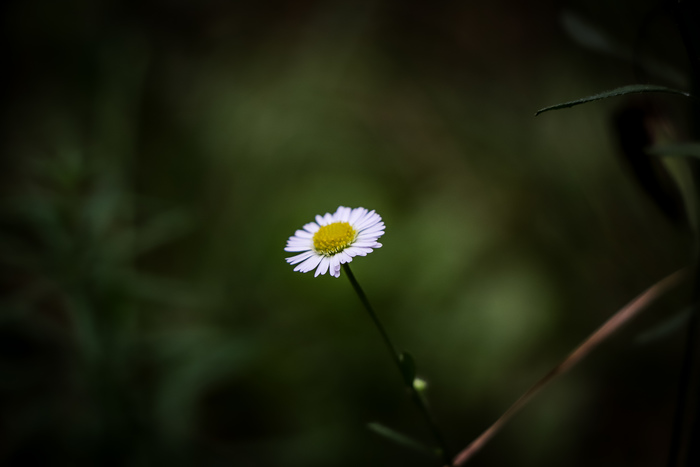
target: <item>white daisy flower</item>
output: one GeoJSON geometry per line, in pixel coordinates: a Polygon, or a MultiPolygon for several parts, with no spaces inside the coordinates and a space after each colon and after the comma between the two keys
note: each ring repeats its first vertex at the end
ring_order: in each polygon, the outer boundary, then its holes
{"type": "Polygon", "coordinates": [[[316,268],[315,276],[325,274],[327,271],[336,278],[340,276],[341,265],[352,261],[355,256],[364,256],[383,245],[376,241],[384,234],[385,227],[381,218],[374,210],[370,211],[362,207],[353,209],[341,206],[333,214],[327,213],[323,216],[317,215],[314,221],[303,226],[303,230],[297,230],[294,235],[289,238],[285,251],[302,253],[285,259],[289,264],[297,264],[293,271],[308,272],[316,268]]]}

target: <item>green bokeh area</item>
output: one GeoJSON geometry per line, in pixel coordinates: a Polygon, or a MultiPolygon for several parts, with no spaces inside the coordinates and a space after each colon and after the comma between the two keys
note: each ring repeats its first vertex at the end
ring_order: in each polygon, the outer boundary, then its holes
{"type": "MultiPolygon", "coordinates": [[[[689,262],[690,234],[667,220],[633,178],[619,154],[611,115],[638,99],[622,97],[534,117],[536,109],[638,81],[633,64],[580,47],[562,30],[560,2],[340,2],[50,1],[3,4],[4,88],[0,172],[0,461],[1,465],[333,466],[439,466],[439,461],[401,447],[366,428],[374,421],[430,444],[430,435],[405,392],[398,373],[347,279],[296,273],[284,260],[286,239],[314,217],[342,206],[374,208],[387,224],[382,248],[352,262],[352,269],[399,348],[410,351],[427,386],[427,397],[454,455],[610,315],[651,284],[689,262]]],[[[640,343],[636,337],[657,328],[683,308],[683,291],[662,301],[541,394],[478,454],[471,465],[651,466],[663,464],[668,447],[683,334],[672,327],[640,343]]],[[[567,6],[621,42],[633,43],[651,3],[572,2],[567,6]]],[[[675,42],[653,28],[642,51],[662,56],[683,70],[675,42]]],[[[645,96],[676,118],[683,111],[678,96],[645,96]]]]}

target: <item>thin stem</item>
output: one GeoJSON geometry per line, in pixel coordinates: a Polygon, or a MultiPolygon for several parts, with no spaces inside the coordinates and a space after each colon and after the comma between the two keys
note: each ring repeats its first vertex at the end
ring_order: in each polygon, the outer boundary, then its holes
{"type": "Polygon", "coordinates": [[[684,270],[680,270],[653,285],[617,312],[562,361],[527,391],[486,430],[457,455],[453,462],[452,466],[460,466],[464,464],[499,432],[502,427],[539,392],[558,376],[572,368],[584,358],[595,348],[646,308],[653,301],[677,283],[684,275],[684,270]]]}
{"type": "Polygon", "coordinates": [[[401,361],[401,355],[397,351],[380,319],[373,309],[367,297],[350,269],[349,264],[346,263],[342,265],[345,272],[360,300],[380,333],[385,344],[397,368],[402,376],[402,380],[410,394],[411,398],[418,407],[439,448],[442,460],[445,465],[451,465],[450,457],[444,440],[431,412],[428,408],[423,398],[413,385],[413,381],[408,381],[403,377],[404,371],[401,361]]]}
{"type": "Polygon", "coordinates": [[[357,281],[348,264],[347,263],[342,266],[360,300],[370,316],[380,333],[384,342],[397,366],[401,372],[400,356],[392,342],[388,334],[378,316],[374,311],[369,301],[361,287],[357,281]]]}

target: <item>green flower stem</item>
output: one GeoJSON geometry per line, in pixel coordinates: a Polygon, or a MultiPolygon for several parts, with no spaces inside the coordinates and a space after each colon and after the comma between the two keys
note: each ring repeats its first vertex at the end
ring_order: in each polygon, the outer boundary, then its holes
{"type": "Polygon", "coordinates": [[[418,407],[436,442],[444,465],[450,465],[451,461],[445,442],[431,412],[428,408],[423,397],[415,388],[412,381],[407,381],[404,377],[404,370],[401,361],[401,356],[397,351],[380,319],[373,309],[367,297],[350,269],[349,264],[346,263],[342,265],[345,272],[360,300],[380,333],[385,344],[397,368],[402,376],[402,380],[410,394],[411,398],[418,407]]]}

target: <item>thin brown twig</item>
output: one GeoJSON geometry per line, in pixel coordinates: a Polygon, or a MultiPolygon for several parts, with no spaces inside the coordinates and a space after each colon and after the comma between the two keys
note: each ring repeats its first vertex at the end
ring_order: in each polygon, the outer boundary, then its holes
{"type": "Polygon", "coordinates": [[[650,287],[617,312],[583,342],[559,364],[555,367],[527,391],[486,430],[455,457],[452,466],[459,466],[465,463],[491,439],[510,419],[516,413],[522,408],[542,389],[556,377],[564,373],[574,366],[586,356],[599,344],[605,340],[644,309],[653,301],[679,282],[687,270],[683,269],[668,276],[650,287]]]}

